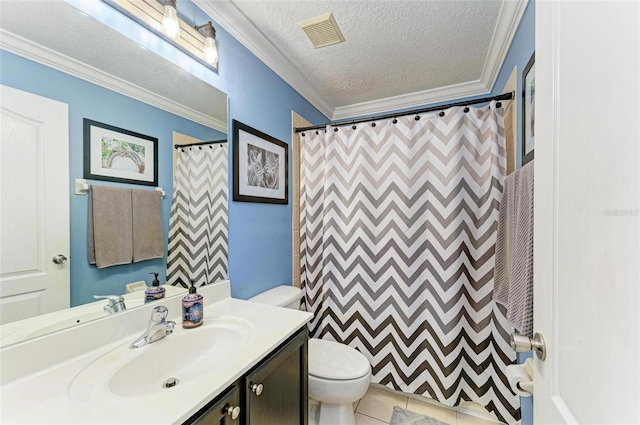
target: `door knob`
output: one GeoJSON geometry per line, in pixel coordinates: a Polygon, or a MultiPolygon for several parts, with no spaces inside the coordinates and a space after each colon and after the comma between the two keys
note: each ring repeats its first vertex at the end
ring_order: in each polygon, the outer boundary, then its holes
{"type": "Polygon", "coordinates": [[[226,408],[226,414],[231,417],[232,420],[236,420],[239,416],[240,412],[240,407],[238,406],[233,407],[229,406],[227,407],[226,408]]]}
{"type": "Polygon", "coordinates": [[[524,335],[514,334],[516,333],[511,333],[510,340],[510,344],[513,349],[517,352],[527,352],[532,350],[536,353],[537,357],[541,360],[545,360],[546,356],[546,345],[544,339],[541,334],[535,333],[533,338],[530,338],[524,335]]]}
{"type": "Polygon", "coordinates": [[[255,393],[258,397],[263,391],[263,384],[252,384],[251,387],[251,391],[255,393]]]}
{"type": "Polygon", "coordinates": [[[52,262],[56,264],[63,264],[67,262],[67,257],[61,254],[57,254],[59,255],[55,255],[52,259],[52,262]]]}

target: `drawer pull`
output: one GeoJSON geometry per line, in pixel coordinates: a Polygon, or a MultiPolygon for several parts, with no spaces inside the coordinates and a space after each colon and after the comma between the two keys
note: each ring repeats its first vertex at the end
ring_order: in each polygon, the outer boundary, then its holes
{"type": "Polygon", "coordinates": [[[238,406],[233,407],[229,406],[226,409],[226,414],[231,417],[232,420],[236,420],[239,417],[240,413],[240,407],[238,406]]]}
{"type": "Polygon", "coordinates": [[[251,387],[251,391],[257,395],[258,397],[262,393],[264,388],[263,385],[264,384],[252,384],[251,387]]]}

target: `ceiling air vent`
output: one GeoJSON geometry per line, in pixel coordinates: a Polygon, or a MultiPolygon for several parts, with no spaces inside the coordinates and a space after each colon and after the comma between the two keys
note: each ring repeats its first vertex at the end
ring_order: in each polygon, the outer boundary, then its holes
{"type": "Polygon", "coordinates": [[[327,14],[298,23],[298,24],[306,34],[316,49],[319,48],[345,41],[343,35],[338,27],[332,13],[327,13],[327,14]]]}

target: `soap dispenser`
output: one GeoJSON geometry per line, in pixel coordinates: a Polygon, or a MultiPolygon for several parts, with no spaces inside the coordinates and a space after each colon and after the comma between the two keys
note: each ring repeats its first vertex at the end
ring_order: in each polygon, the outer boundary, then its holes
{"type": "Polygon", "coordinates": [[[183,328],[194,328],[203,324],[203,297],[196,292],[196,288],[193,280],[191,280],[191,287],[189,288],[189,292],[182,300],[182,313],[183,319],[182,324],[183,328]]]}
{"type": "Polygon", "coordinates": [[[152,286],[148,287],[145,291],[145,303],[155,301],[161,299],[165,297],[165,292],[166,292],[165,288],[161,287],[158,278],[159,273],[149,273],[154,275],[155,277],[152,283],[152,286]]]}

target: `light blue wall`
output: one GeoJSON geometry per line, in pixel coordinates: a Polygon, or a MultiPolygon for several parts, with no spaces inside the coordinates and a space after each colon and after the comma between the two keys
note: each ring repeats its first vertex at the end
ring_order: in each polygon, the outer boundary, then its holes
{"type": "MultiPolygon", "coordinates": [[[[214,21],[220,57],[218,73],[221,82],[218,88],[227,93],[230,101],[229,120],[229,131],[231,135],[231,120],[235,119],[291,145],[291,111],[293,110],[314,124],[324,123],[329,120],[214,21]]],[[[274,286],[292,283],[292,172],[289,176],[289,205],[282,205],[236,202],[230,201],[229,210],[230,217],[229,229],[230,273],[233,297],[245,299],[274,286]]],[[[189,22],[201,23],[211,19],[189,1],[179,0],[180,15],[189,22]]],[[[289,169],[293,168],[291,150],[289,160],[289,169]]]]}
{"type": "MultiPolygon", "coordinates": [[[[134,264],[116,266],[98,270],[88,264],[87,220],[88,196],[74,195],[74,178],[83,178],[83,117],[158,138],[158,157],[159,185],[168,193],[162,202],[162,214],[164,219],[165,245],[166,240],[172,185],[172,131],[178,132],[204,140],[215,140],[226,137],[222,133],[93,84],[5,51],[0,49],[0,83],[9,86],[68,104],[69,108],[70,235],[71,304],[73,306],[91,301],[94,294],[124,293],[124,284],[140,280],[150,283],[152,279],[149,272],[159,271],[163,282],[167,264],[163,258],[134,264]]],[[[106,185],[114,184],[107,182],[97,182],[106,185]]]]}

